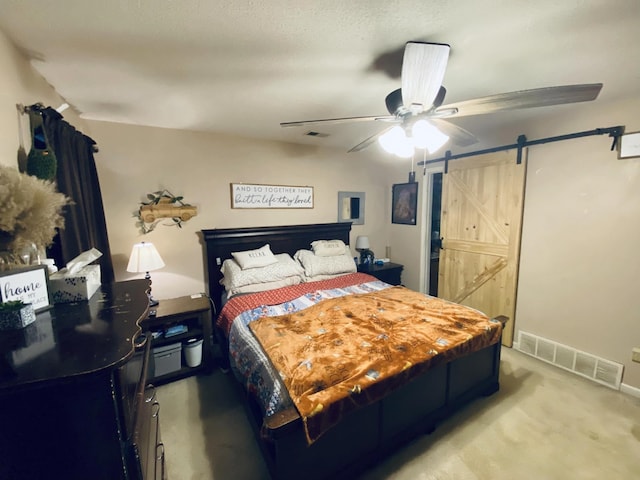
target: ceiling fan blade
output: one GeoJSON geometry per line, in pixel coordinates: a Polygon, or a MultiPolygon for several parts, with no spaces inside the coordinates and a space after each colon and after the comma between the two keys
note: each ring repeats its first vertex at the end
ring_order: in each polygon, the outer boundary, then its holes
{"type": "Polygon", "coordinates": [[[357,152],[363,150],[372,144],[381,136],[388,131],[394,127],[389,127],[369,137],[357,145],[348,150],[348,153],[357,152]]]}
{"type": "Polygon", "coordinates": [[[440,119],[429,118],[428,120],[434,125],[443,133],[450,137],[451,141],[455,144],[461,147],[466,147],[474,144],[478,142],[477,138],[472,134],[463,128],[448,121],[440,119]]]}
{"type": "Polygon", "coordinates": [[[335,124],[359,122],[370,121],[396,121],[396,116],[387,116],[383,115],[381,116],[346,117],[344,118],[326,119],[312,120],[289,122],[284,122],[280,123],[280,127],[292,127],[313,125],[326,124],[335,124]]]}
{"type": "Polygon", "coordinates": [[[403,103],[405,107],[411,110],[415,109],[417,113],[430,109],[437,95],[442,84],[448,60],[450,46],[445,44],[413,42],[407,42],[404,53],[401,77],[401,87],[403,103]]]}
{"type": "Polygon", "coordinates": [[[488,96],[441,106],[434,111],[436,113],[447,110],[451,112],[446,116],[467,116],[492,113],[506,110],[530,108],[591,101],[597,97],[603,85],[601,82],[593,84],[582,84],[550,87],[512,92],[488,96]]]}

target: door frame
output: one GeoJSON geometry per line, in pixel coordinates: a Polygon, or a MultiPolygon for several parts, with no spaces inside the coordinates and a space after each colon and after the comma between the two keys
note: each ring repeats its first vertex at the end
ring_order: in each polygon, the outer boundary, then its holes
{"type": "Polygon", "coordinates": [[[420,270],[420,277],[419,292],[428,294],[429,290],[430,266],[431,229],[432,213],[432,198],[431,193],[433,185],[433,175],[437,173],[445,174],[444,162],[443,162],[424,167],[421,189],[421,207],[423,214],[421,219],[420,244],[421,253],[420,270]]]}

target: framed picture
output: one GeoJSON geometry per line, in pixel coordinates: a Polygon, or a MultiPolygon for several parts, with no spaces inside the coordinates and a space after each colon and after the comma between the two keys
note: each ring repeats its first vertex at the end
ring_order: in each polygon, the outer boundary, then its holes
{"type": "Polygon", "coordinates": [[[365,192],[350,192],[338,191],[338,222],[352,222],[353,225],[364,225],[365,192]]]}
{"type": "Polygon", "coordinates": [[[392,197],[392,223],[401,224],[416,225],[417,207],[418,187],[419,183],[413,182],[414,183],[394,184],[393,186],[392,197]]]}
{"type": "Polygon", "coordinates": [[[29,303],[33,305],[35,311],[39,312],[52,306],[49,285],[48,269],[46,265],[35,265],[22,268],[5,271],[0,272],[0,301],[4,303],[9,301],[20,300],[25,304],[29,303]]]}

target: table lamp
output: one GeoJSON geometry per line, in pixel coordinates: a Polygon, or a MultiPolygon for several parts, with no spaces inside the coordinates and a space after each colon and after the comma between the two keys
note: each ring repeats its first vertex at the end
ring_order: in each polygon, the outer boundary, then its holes
{"type": "Polygon", "coordinates": [[[370,248],[370,244],[369,240],[367,236],[357,236],[355,248],[360,254],[360,265],[368,265],[373,263],[374,255],[370,248]]]}
{"type": "MultiPolygon", "coordinates": [[[[151,285],[151,277],[149,273],[151,271],[159,269],[166,266],[157,250],[153,244],[148,242],[142,242],[134,245],[132,249],[127,269],[128,272],[138,273],[139,272],[146,272],[145,279],[149,280],[151,285]]],[[[159,302],[152,297],[151,291],[151,287],[149,289],[149,305],[152,306],[158,305],[159,302]]]]}

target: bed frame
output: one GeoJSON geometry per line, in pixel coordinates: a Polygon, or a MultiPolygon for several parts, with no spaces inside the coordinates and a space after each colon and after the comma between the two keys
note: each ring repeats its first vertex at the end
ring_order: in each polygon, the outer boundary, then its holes
{"type": "MultiPolygon", "coordinates": [[[[468,402],[480,396],[487,396],[499,390],[500,342],[491,346],[432,369],[373,404],[353,412],[311,445],[307,445],[301,419],[296,410],[292,408],[263,420],[257,402],[244,391],[245,405],[264,457],[274,480],[340,478],[351,478],[416,436],[433,431],[436,425],[468,402]]],[[[203,230],[210,297],[215,304],[217,312],[221,310],[224,288],[218,283],[221,278],[220,267],[224,260],[231,257],[231,252],[258,248],[269,242],[272,252],[293,254],[300,249],[310,249],[310,243],[315,240],[340,239],[349,244],[350,222],[320,224],[203,230]]]]}

